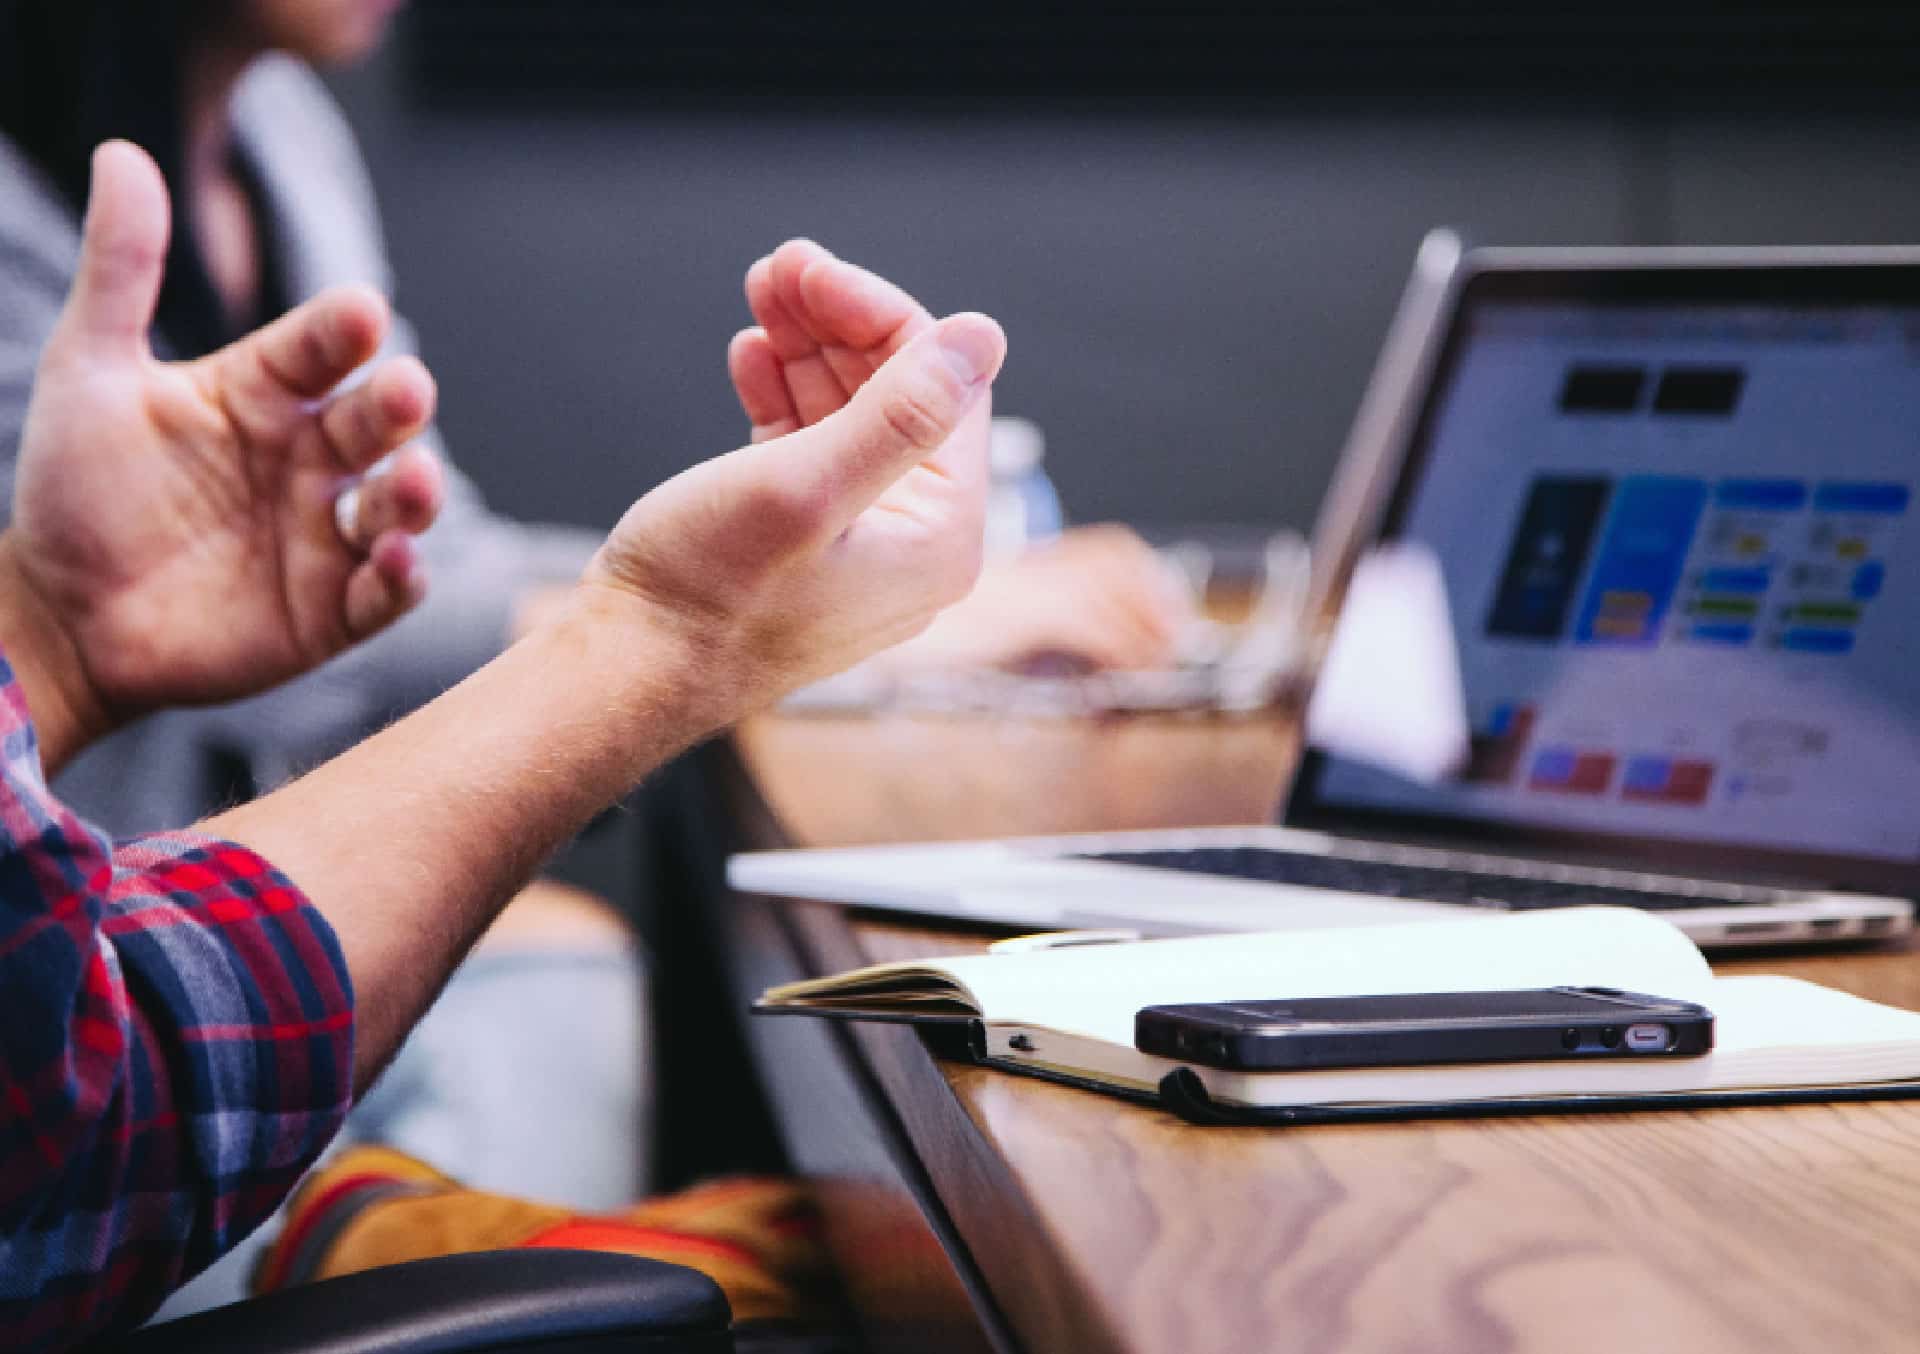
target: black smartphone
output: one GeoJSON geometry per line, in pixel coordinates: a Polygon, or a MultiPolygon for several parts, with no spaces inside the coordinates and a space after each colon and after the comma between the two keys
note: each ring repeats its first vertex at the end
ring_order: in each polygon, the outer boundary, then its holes
{"type": "Polygon", "coordinates": [[[1693,1003],[1600,987],[1560,987],[1534,990],[1436,993],[1246,1001],[1146,1007],[1137,1013],[1135,1041],[1139,1051],[1226,1070],[1261,1071],[1605,1058],[1696,1056],[1712,1049],[1713,1015],[1693,1003]]]}

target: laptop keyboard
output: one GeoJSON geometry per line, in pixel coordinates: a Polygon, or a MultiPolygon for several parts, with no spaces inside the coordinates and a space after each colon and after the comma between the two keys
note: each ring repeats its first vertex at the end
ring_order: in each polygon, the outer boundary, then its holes
{"type": "Polygon", "coordinates": [[[1551,868],[1551,873],[1531,874],[1307,853],[1255,847],[1216,847],[1179,850],[1132,850],[1080,855],[1077,859],[1177,870],[1255,881],[1515,911],[1586,905],[1615,905],[1658,911],[1777,903],[1807,896],[1796,891],[1712,882],[1551,868]],[[1643,885],[1620,882],[1623,878],[1645,881],[1643,885]]]}

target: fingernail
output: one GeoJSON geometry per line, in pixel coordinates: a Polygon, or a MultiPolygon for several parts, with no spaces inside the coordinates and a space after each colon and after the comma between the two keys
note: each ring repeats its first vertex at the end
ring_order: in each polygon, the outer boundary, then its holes
{"type": "Polygon", "coordinates": [[[997,337],[991,329],[978,324],[949,325],[941,331],[938,341],[940,353],[957,376],[967,384],[979,383],[989,375],[998,359],[999,347],[997,337]]]}
{"type": "Polygon", "coordinates": [[[334,513],[336,526],[342,540],[351,546],[359,540],[359,512],[361,493],[359,483],[354,483],[341,492],[334,500],[334,513]]]}

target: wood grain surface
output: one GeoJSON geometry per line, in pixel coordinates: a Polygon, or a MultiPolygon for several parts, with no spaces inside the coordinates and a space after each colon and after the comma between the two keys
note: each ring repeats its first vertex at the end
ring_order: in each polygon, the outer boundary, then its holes
{"type": "MultiPolygon", "coordinates": [[[[1164,1113],[981,1068],[941,1063],[958,1117],[921,1143],[936,1158],[978,1155],[1017,1188],[1000,1217],[978,1203],[961,1228],[977,1254],[1045,1250],[1070,1272],[1080,1343],[1031,1342],[1028,1347],[1203,1351],[1912,1351],[1920,1338],[1920,1104],[1900,1103],[1272,1129],[1193,1128],[1164,1113]]],[[[1794,972],[1881,999],[1920,1006],[1920,957],[1904,952],[1740,962],[1727,970],[1794,972]]],[[[872,961],[977,947],[983,942],[864,920],[813,916],[812,926],[846,925],[872,961]]]]}
{"type": "MultiPolygon", "coordinates": [[[[1920,1102],[1272,1129],[1204,1129],[1102,1096],[933,1058],[909,1029],[877,1026],[860,1029],[856,1042],[998,1305],[1026,1350],[1576,1353],[1633,1351],[1920,1351],[1920,1102]]],[[[742,755],[791,842],[804,845],[1263,819],[1280,790],[1292,746],[1289,726],[1146,720],[1111,728],[1069,723],[987,732],[951,721],[762,720],[741,734],[742,755]]],[[[979,949],[986,941],[815,904],[789,904],[788,917],[822,967],[979,949]]],[[[1847,954],[1765,956],[1719,966],[1729,972],[1782,971],[1920,1010],[1920,954],[1899,949],[1847,954]]]]}
{"type": "Polygon", "coordinates": [[[767,717],[749,721],[735,732],[735,743],[790,842],[818,846],[1270,821],[1296,753],[1296,722],[1280,714],[1253,716],[1118,716],[1100,720],[998,718],[988,714],[767,717]]]}

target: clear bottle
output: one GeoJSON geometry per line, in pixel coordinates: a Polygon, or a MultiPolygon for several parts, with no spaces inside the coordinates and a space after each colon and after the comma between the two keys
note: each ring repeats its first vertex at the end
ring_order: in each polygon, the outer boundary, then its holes
{"type": "Polygon", "coordinates": [[[1030,420],[1011,415],[992,418],[990,441],[991,482],[986,514],[986,552],[989,558],[1015,554],[1031,544],[1056,536],[1063,528],[1063,512],[1058,493],[1044,466],[1045,439],[1040,427],[1030,420]]]}

